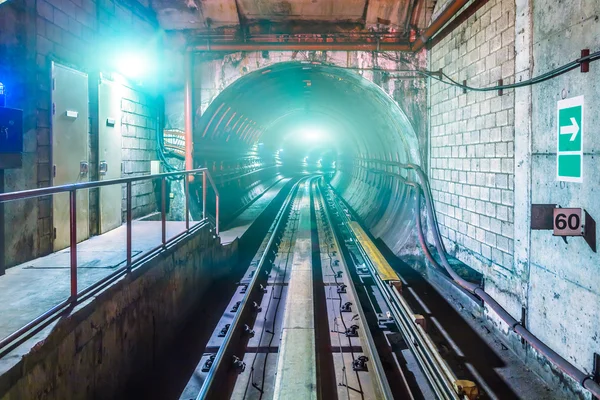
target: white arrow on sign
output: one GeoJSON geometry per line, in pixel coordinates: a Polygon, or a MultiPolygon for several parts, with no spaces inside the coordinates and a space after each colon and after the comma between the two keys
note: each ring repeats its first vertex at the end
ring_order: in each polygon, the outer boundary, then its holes
{"type": "Polygon", "coordinates": [[[579,126],[575,118],[571,117],[570,119],[571,123],[571,125],[567,126],[561,126],[560,129],[560,134],[570,134],[571,136],[570,141],[574,141],[576,137],[579,132],[579,126]]]}

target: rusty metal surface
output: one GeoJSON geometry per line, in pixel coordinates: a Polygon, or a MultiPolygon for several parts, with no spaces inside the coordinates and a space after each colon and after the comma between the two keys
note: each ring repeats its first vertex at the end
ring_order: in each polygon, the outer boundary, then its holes
{"type": "Polygon", "coordinates": [[[341,31],[350,32],[375,30],[401,32],[406,36],[411,28],[423,29],[427,27],[435,4],[435,0],[349,0],[345,1],[335,0],[244,0],[159,0],[151,3],[164,30],[192,30],[198,32],[210,32],[214,34],[232,34],[280,32],[296,32],[299,27],[302,32],[324,32],[341,31]]]}

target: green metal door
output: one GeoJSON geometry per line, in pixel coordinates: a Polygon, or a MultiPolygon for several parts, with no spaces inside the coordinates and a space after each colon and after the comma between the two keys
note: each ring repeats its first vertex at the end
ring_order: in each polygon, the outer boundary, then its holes
{"type": "MultiPolygon", "coordinates": [[[[122,148],[121,121],[121,85],[102,78],[99,87],[98,96],[99,104],[99,180],[117,179],[121,177],[122,148]]],[[[122,190],[121,185],[112,185],[99,188],[100,220],[100,234],[104,233],[121,225],[122,217],[121,205],[122,201],[122,190]]]]}
{"type": "MultiPolygon", "coordinates": [[[[88,75],[53,62],[52,67],[52,159],[53,165],[52,182],[54,186],[88,181],[88,153],[89,149],[88,140],[89,115],[88,94],[88,75]]],[[[70,235],[69,193],[61,193],[53,196],[53,220],[55,232],[54,245],[54,252],[69,247],[70,235]]],[[[77,195],[77,242],[83,241],[89,237],[89,199],[88,190],[78,190],[77,195]]]]}

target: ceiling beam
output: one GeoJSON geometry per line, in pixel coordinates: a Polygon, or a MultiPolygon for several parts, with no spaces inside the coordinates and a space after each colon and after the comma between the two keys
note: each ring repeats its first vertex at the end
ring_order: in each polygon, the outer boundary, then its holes
{"type": "Polygon", "coordinates": [[[205,44],[199,44],[189,47],[188,50],[197,52],[210,51],[267,51],[271,50],[282,51],[410,51],[412,46],[407,42],[310,42],[306,41],[300,42],[244,42],[223,41],[219,42],[208,42],[205,44]]]}

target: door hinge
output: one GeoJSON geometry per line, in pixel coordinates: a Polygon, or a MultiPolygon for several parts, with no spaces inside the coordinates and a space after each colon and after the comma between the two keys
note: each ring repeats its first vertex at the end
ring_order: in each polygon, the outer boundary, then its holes
{"type": "Polygon", "coordinates": [[[53,103],[52,108],[52,115],[55,115],[56,109],[55,103],[53,103]]]}
{"type": "Polygon", "coordinates": [[[52,90],[55,90],[55,78],[52,78],[52,90]]]}
{"type": "Polygon", "coordinates": [[[56,165],[53,165],[53,177],[56,177],[56,165]]]}
{"type": "Polygon", "coordinates": [[[57,237],[57,230],[55,226],[53,229],[53,239],[56,239],[57,237]]]}

